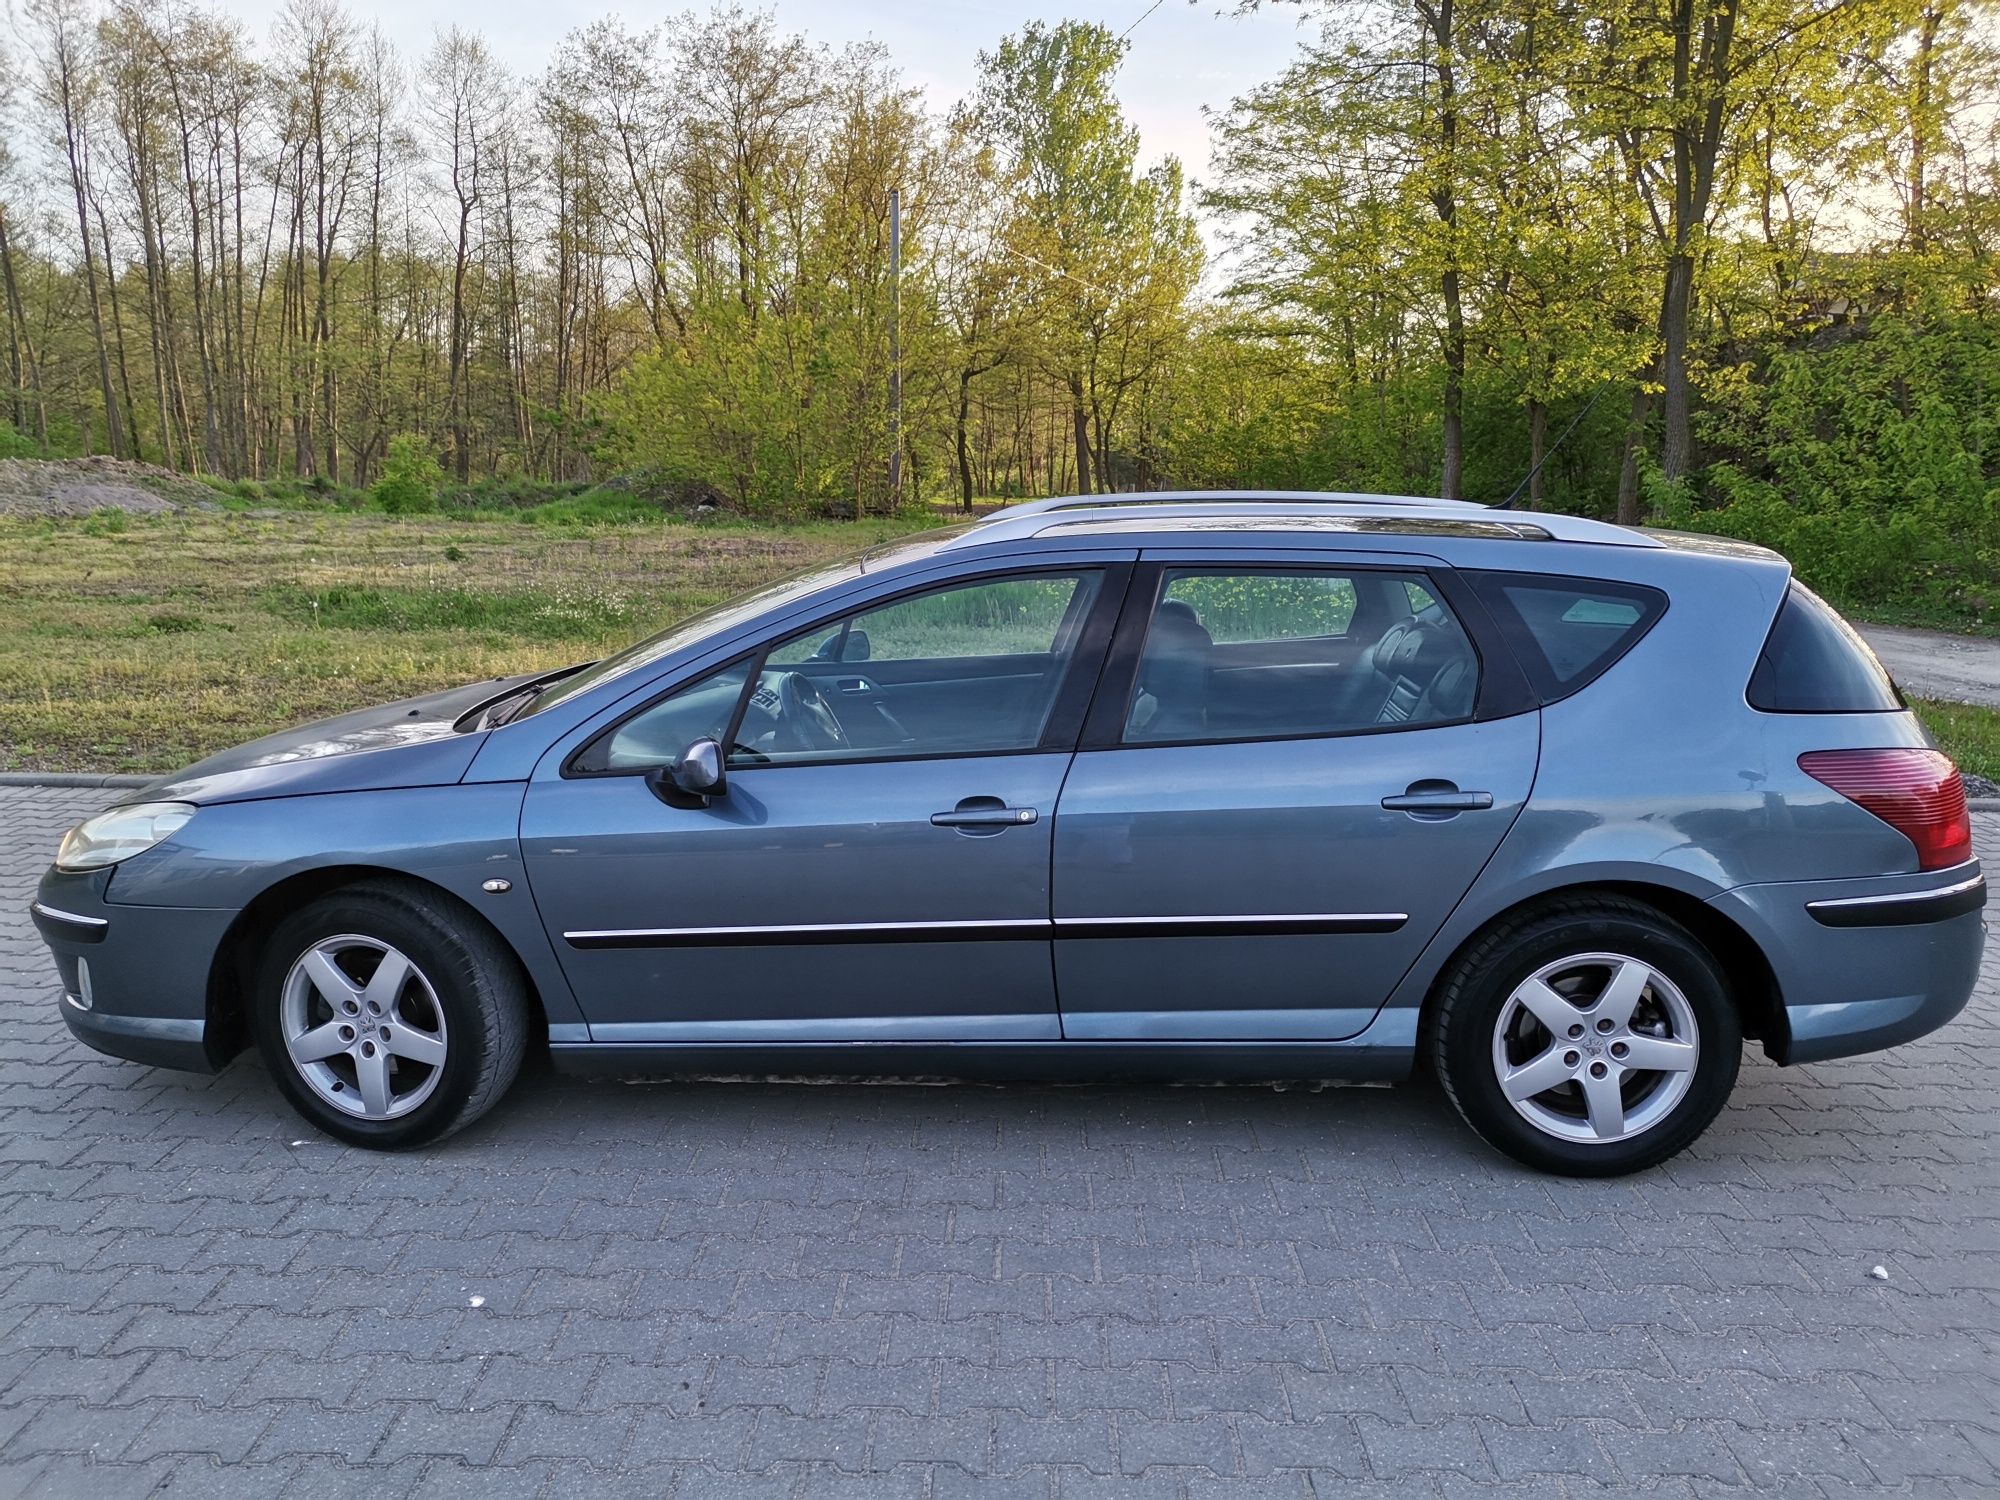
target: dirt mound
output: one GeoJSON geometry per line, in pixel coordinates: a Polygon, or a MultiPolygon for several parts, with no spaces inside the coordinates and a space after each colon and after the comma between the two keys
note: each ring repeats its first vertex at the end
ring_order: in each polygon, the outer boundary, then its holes
{"type": "Polygon", "coordinates": [[[107,509],[143,514],[215,507],[212,493],[198,481],[156,466],[96,456],[61,460],[0,459],[0,516],[80,516],[107,509]]]}

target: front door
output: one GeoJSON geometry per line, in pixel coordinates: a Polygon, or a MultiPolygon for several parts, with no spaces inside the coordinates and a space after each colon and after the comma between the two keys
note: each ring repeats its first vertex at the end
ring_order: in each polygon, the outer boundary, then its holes
{"type": "Polygon", "coordinates": [[[1049,949],[1049,875],[1055,806],[1125,569],[1083,567],[988,575],[917,593],[794,634],[677,690],[601,732],[557,776],[536,779],[523,806],[522,843],[535,898],[598,1042],[654,1043],[1035,1040],[1059,1037],[1049,949]],[[701,737],[728,745],[725,789],[705,804],[670,805],[643,776],[701,737]]]}
{"type": "Polygon", "coordinates": [[[1528,796],[1537,760],[1540,722],[1533,711],[1485,717],[1481,657],[1430,573],[1362,567],[1231,565],[1142,567],[1122,632],[1146,632],[1128,681],[1110,682],[1063,790],[1056,820],[1054,910],[1057,979],[1066,1037],[1102,1040],[1339,1040],[1362,1031],[1496,849],[1528,796]]]}

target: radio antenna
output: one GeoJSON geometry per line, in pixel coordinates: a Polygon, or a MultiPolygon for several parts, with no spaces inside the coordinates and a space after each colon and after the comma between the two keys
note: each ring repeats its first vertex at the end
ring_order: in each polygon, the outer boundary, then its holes
{"type": "Polygon", "coordinates": [[[1495,508],[1500,509],[1511,508],[1588,413],[1593,409],[1604,389],[1601,385],[1574,417],[1524,477],[1509,496],[1495,508]]]}

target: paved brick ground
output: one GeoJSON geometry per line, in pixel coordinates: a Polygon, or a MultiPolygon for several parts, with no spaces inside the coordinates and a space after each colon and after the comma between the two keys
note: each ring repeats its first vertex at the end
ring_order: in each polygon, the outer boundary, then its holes
{"type": "MultiPolygon", "coordinates": [[[[59,829],[105,794],[0,789],[0,1491],[57,1494],[586,1493],[1455,1495],[1467,1491],[1966,1495],[2000,1487],[2000,1032],[1993,977],[1954,1028],[1891,1055],[1787,1072],[1749,1060],[1734,1104],[1696,1153],[1641,1179],[1597,1185],[1535,1178],[1488,1154],[1455,1125],[1436,1091],[1087,1090],[585,1085],[534,1072],[493,1118],[437,1150],[398,1158],[344,1150],[304,1131],[249,1059],[209,1081],[104,1060],[71,1042],[55,1016],[53,977],[21,911],[59,829]]],[[[1982,817],[1981,843],[2000,850],[2000,817],[1982,817]]]]}

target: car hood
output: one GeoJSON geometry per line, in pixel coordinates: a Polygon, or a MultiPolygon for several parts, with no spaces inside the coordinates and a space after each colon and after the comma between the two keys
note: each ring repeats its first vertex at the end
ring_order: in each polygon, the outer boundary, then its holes
{"type": "Polygon", "coordinates": [[[504,697],[547,673],[484,681],[353,712],[276,733],[218,753],[128,793],[121,801],[178,801],[207,804],[316,793],[451,784],[461,780],[485,736],[483,732],[458,732],[456,724],[479,707],[504,697]]]}

